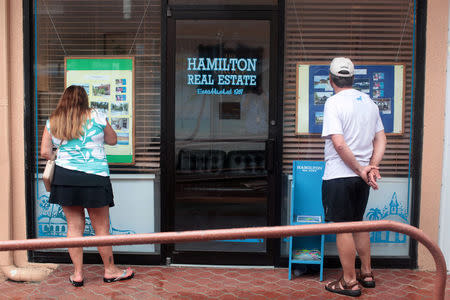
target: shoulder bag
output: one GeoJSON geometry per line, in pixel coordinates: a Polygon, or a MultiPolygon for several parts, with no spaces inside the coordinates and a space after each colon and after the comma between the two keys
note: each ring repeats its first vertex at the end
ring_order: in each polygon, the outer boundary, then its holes
{"type": "Polygon", "coordinates": [[[43,174],[43,180],[46,191],[49,192],[51,191],[51,185],[53,180],[55,168],[56,164],[55,165],[56,154],[61,144],[60,144],[57,149],[53,154],[50,160],[47,160],[47,161],[43,174]]]}

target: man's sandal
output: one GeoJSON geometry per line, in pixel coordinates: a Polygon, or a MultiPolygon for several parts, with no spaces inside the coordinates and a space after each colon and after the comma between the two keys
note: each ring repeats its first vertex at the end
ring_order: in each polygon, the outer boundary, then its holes
{"type": "Polygon", "coordinates": [[[359,275],[357,278],[361,285],[366,288],[375,288],[376,284],[375,285],[375,280],[374,276],[372,272],[367,273],[363,273],[360,271],[359,275]],[[365,280],[368,278],[372,278],[372,280],[365,280]]]}
{"type": "Polygon", "coordinates": [[[361,294],[361,289],[359,289],[353,290],[354,287],[358,285],[358,281],[354,281],[350,283],[345,282],[344,278],[342,277],[337,280],[329,283],[325,286],[326,290],[331,292],[340,294],[353,297],[359,297],[361,294]],[[340,286],[341,284],[342,288],[340,286]]]}

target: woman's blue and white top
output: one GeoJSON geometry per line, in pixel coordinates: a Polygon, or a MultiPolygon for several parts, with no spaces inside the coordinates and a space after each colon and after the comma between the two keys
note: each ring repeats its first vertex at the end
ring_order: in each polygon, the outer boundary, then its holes
{"type": "MultiPolygon", "coordinates": [[[[56,165],[64,168],[102,176],[109,176],[109,169],[104,148],[104,129],[106,126],[106,115],[95,110],[91,110],[91,114],[83,128],[84,133],[80,138],[61,142],[61,140],[56,138],[52,135],[52,141],[55,146],[60,146],[57,154],[56,165]]],[[[47,119],[46,127],[50,134],[50,121],[47,119]]]]}

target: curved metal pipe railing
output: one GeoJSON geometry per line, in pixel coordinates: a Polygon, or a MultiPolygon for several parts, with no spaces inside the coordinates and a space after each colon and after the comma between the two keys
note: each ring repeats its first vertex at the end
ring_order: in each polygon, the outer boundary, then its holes
{"type": "Polygon", "coordinates": [[[146,244],[159,244],[198,241],[230,239],[261,238],[276,238],[292,236],[308,236],[322,234],[331,234],[360,232],[383,231],[392,231],[402,233],[407,235],[421,243],[429,250],[435,260],[437,277],[434,287],[433,295],[434,299],[444,300],[445,294],[445,288],[447,276],[446,265],[445,259],[438,245],[433,241],[421,230],[410,225],[392,221],[385,221],[373,221],[330,223],[265,227],[238,228],[175,232],[168,232],[141,234],[101,236],[70,238],[49,238],[22,240],[0,241],[0,251],[15,250],[23,250],[57,248],[81,247],[119,245],[146,244]]]}

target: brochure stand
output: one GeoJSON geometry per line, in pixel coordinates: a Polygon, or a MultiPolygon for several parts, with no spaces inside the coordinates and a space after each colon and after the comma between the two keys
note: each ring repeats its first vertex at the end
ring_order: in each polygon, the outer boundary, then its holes
{"type": "MultiPolygon", "coordinates": [[[[291,191],[291,202],[290,225],[300,225],[320,223],[324,223],[324,218],[321,195],[322,178],[325,165],[323,161],[293,161],[293,177],[291,191]]],[[[324,235],[306,236],[289,237],[289,279],[290,281],[294,267],[304,267],[318,265],[320,269],[320,281],[323,281],[323,273],[324,235]]]]}

